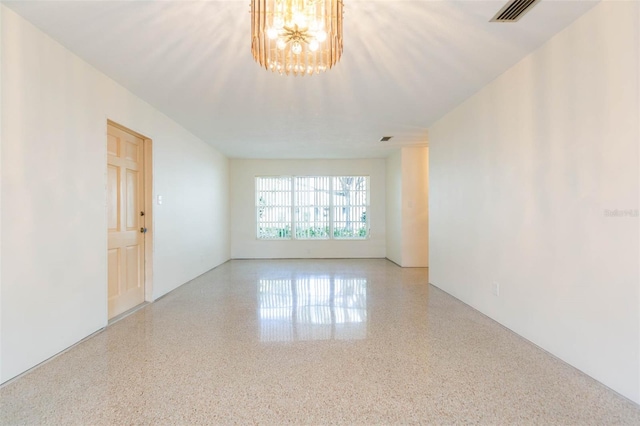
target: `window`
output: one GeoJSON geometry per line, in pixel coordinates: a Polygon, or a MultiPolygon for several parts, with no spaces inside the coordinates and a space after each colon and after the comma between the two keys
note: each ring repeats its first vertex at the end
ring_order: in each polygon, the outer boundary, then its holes
{"type": "Polygon", "coordinates": [[[330,232],[330,177],[295,177],[295,191],[294,202],[295,236],[299,239],[325,239],[329,238],[330,232]]]}
{"type": "Polygon", "coordinates": [[[333,234],[334,238],[364,238],[368,235],[367,216],[368,194],[367,181],[367,177],[357,176],[342,176],[333,178],[333,207],[334,211],[333,220],[333,234]]]}
{"type": "Polygon", "coordinates": [[[283,177],[256,177],[256,191],[257,239],[363,239],[369,236],[369,219],[367,213],[369,202],[368,176],[345,176],[283,177]]]}
{"type": "Polygon", "coordinates": [[[256,179],[256,199],[257,221],[257,236],[261,239],[286,239],[291,238],[291,212],[292,204],[291,179],[287,177],[268,177],[256,179]]]}

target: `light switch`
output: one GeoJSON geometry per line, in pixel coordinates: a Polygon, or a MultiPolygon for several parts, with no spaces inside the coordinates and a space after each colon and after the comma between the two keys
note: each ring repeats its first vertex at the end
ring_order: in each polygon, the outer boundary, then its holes
{"type": "Polygon", "coordinates": [[[157,204],[160,205],[162,204],[163,200],[163,199],[162,195],[157,195],[157,204]]]}

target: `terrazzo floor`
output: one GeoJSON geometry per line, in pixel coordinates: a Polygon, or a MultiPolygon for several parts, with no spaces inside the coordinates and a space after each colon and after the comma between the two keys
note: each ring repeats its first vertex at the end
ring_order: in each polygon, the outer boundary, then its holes
{"type": "Polygon", "coordinates": [[[307,260],[229,261],[127,317],[20,378],[0,388],[0,424],[102,425],[149,424],[467,424],[500,425],[504,424],[581,425],[640,424],[639,407],[428,283],[428,269],[401,268],[384,259],[362,260],[307,260]]]}

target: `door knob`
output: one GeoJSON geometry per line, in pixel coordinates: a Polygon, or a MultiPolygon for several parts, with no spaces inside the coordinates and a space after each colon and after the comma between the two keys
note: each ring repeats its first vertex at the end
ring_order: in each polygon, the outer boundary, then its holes
{"type": "Polygon", "coordinates": [[[141,233],[145,233],[147,232],[147,228],[141,227],[140,230],[141,233]]]}

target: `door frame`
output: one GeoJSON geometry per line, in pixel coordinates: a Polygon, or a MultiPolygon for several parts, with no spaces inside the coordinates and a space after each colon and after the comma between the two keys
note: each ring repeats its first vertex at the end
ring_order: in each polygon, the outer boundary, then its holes
{"type": "MultiPolygon", "coordinates": [[[[143,141],[143,162],[144,172],[143,177],[144,181],[143,190],[143,194],[145,218],[145,226],[148,230],[144,235],[145,242],[144,247],[144,298],[145,302],[152,302],[153,300],[153,239],[154,234],[153,207],[153,174],[152,167],[153,163],[152,158],[152,139],[114,121],[107,118],[105,128],[105,136],[106,134],[106,126],[110,125],[141,138],[143,141]]],[[[105,180],[107,171],[106,151],[105,152],[105,180]]],[[[107,200],[107,185],[105,184],[105,189],[104,199],[107,200]]],[[[108,304],[108,296],[106,296],[105,304],[108,304]]],[[[106,138],[103,144],[106,150],[106,138]]],[[[104,288],[108,291],[108,287],[104,288]]],[[[108,310],[106,314],[108,318],[108,310]]]]}

